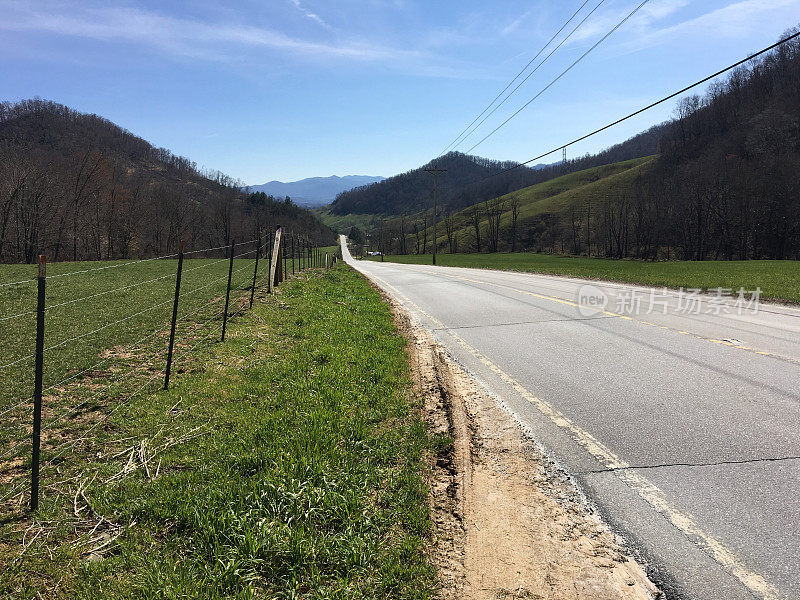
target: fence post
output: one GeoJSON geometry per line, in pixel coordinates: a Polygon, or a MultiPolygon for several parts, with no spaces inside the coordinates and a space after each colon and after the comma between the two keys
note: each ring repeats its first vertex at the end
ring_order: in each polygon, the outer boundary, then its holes
{"type": "Polygon", "coordinates": [[[164,384],[164,390],[168,389],[170,377],[177,320],[183,261],[184,257],[184,240],[180,241],[175,291],[169,343],[164,384]]]}
{"type": "Polygon", "coordinates": [[[271,284],[274,288],[279,282],[281,278],[281,261],[280,248],[282,241],[282,229],[280,225],[278,225],[275,230],[274,239],[271,247],[270,274],[271,284]]]}
{"type": "Polygon", "coordinates": [[[295,242],[296,234],[292,233],[291,236],[291,255],[292,271],[292,275],[296,274],[295,273],[295,242]]]}
{"type": "Polygon", "coordinates": [[[268,265],[267,280],[268,278],[267,287],[267,293],[272,293],[272,273],[273,253],[272,249],[273,243],[273,238],[272,227],[270,226],[268,230],[267,239],[267,247],[268,265]]]}
{"type": "Polygon", "coordinates": [[[287,273],[288,275],[287,268],[287,249],[286,244],[282,241],[281,245],[282,249],[282,272],[281,281],[285,280],[287,273]]]}
{"type": "Polygon", "coordinates": [[[42,390],[44,347],[46,262],[46,257],[40,254],[38,259],[37,296],[37,328],[35,358],[34,412],[33,418],[31,488],[30,508],[33,512],[38,508],[39,494],[39,475],[41,428],[42,390]]]}
{"type": "Polygon", "coordinates": [[[254,297],[254,293],[256,285],[256,281],[258,269],[258,265],[261,248],[261,232],[259,232],[256,243],[256,255],[254,271],[249,304],[249,308],[252,309],[254,297]]]}
{"type": "Polygon", "coordinates": [[[234,256],[235,243],[232,239],[230,250],[229,273],[228,275],[226,296],[221,339],[224,343],[225,337],[228,314],[230,292],[232,275],[234,256]]]}

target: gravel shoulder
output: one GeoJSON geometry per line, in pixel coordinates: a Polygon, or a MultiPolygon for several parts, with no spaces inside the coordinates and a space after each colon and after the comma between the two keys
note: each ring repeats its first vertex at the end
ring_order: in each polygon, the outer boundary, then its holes
{"type": "Polygon", "coordinates": [[[428,331],[418,324],[391,298],[384,296],[393,308],[398,326],[408,340],[409,355],[415,387],[424,400],[426,419],[432,432],[449,436],[452,442],[431,459],[430,499],[434,533],[430,548],[431,559],[439,570],[442,598],[484,599],[515,598],[602,600],[650,600],[663,597],[647,577],[643,568],[627,554],[623,542],[606,526],[565,473],[550,461],[502,406],[502,401],[488,393],[479,382],[447,356],[428,331]]]}

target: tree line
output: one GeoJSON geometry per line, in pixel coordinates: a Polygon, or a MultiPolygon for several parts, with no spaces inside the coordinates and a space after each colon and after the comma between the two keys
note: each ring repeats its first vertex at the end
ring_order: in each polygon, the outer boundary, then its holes
{"type": "Polygon", "coordinates": [[[219,172],[202,171],[190,160],[153,146],[101,117],[83,114],[53,102],[39,99],[0,104],[0,262],[33,262],[41,252],[51,260],[123,259],[173,253],[182,238],[189,248],[214,247],[255,238],[265,226],[279,224],[305,234],[320,243],[330,243],[334,234],[309,212],[294,205],[290,199],[277,199],[261,194],[245,194],[241,183],[219,172]]]}

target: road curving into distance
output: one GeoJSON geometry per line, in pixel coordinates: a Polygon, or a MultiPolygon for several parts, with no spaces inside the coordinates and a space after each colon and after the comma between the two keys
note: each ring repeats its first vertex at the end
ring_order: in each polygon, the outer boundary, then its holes
{"type": "Polygon", "coordinates": [[[713,600],[800,598],[800,309],[763,303],[758,306],[725,293],[718,298],[618,284],[509,272],[353,260],[342,237],[344,260],[378,284],[433,333],[446,350],[490,390],[559,464],[569,471],[608,522],[625,537],[668,597],[713,600]]]}

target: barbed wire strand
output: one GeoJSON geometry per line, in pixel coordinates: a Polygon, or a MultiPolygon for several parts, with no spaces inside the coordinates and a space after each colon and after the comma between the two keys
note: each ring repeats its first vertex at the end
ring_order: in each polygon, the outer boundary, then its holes
{"type": "MultiPolygon", "coordinates": [[[[45,352],[62,346],[68,343],[96,333],[117,324],[174,301],[171,298],[161,303],[150,307],[132,315],[123,318],[86,333],[78,335],[48,347],[44,349],[45,352]]],[[[0,365],[0,370],[13,366],[34,357],[36,353],[31,353],[12,362],[0,365]]],[[[184,294],[183,295],[189,295],[197,291],[213,284],[227,278],[226,274],[205,285],[184,294]]],[[[249,264],[234,271],[234,274],[239,272],[249,267],[249,264]]]]}
{"type": "MultiPolygon", "coordinates": [[[[118,264],[64,273],[48,276],[46,280],[49,280],[98,271],[116,268],[131,265],[144,263],[158,260],[162,260],[179,257],[177,253],[144,259],[136,260],[118,264]]],[[[230,244],[221,246],[195,250],[183,253],[185,255],[212,251],[230,247],[230,244]]],[[[28,279],[12,282],[0,283],[0,287],[36,282],[37,278],[28,279]]],[[[259,238],[244,242],[237,243],[237,246],[255,242],[259,240],[259,238]]]]}
{"type": "MultiPolygon", "coordinates": [[[[162,376],[164,371],[157,371],[148,380],[133,392],[123,401],[117,404],[114,409],[94,424],[87,430],[83,432],[81,437],[64,443],[51,450],[58,453],[42,464],[42,468],[49,465],[63,454],[70,445],[74,445],[86,438],[85,434],[91,431],[111,417],[114,413],[131,400],[158,377],[162,376]]],[[[50,422],[46,428],[51,428],[55,424],[62,420],[79,407],[84,405],[101,392],[107,390],[110,386],[123,380],[123,377],[109,384],[60,417],[50,422]]],[[[179,358],[186,358],[196,349],[199,344],[221,329],[223,324],[219,324],[203,337],[198,340],[185,352],[178,352],[179,358]]],[[[11,454],[14,450],[25,444],[26,440],[22,439],[0,456],[0,460],[11,454]]],[[[199,326],[202,327],[218,316],[213,315],[199,326]]],[[[233,317],[244,311],[244,306],[229,316],[233,317]]],[[[163,348],[152,355],[153,359],[163,352],[163,348]]],[[[203,307],[220,300],[216,299],[207,303],[203,307]]],[[[12,496],[16,492],[12,490],[6,497],[12,496]]],[[[243,294],[238,300],[244,299],[247,294],[243,294]]],[[[139,366],[145,366],[150,361],[146,361],[139,366]]],[[[135,371],[131,371],[124,376],[129,376],[135,371]]],[[[241,271],[246,267],[236,270],[241,271]]],[[[19,489],[22,484],[14,489],[19,489]]]]}

